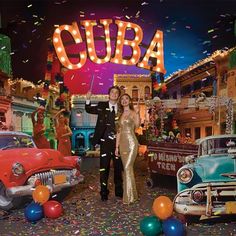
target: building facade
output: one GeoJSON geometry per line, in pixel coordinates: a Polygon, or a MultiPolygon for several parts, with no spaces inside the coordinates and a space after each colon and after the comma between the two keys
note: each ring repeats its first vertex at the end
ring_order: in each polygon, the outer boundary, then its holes
{"type": "MultiPolygon", "coordinates": [[[[92,145],[91,140],[93,137],[94,132],[97,119],[97,115],[89,114],[85,111],[85,107],[86,97],[83,95],[73,95],[71,98],[71,121],[70,123],[73,134],[72,137],[72,148],[75,153],[80,153],[85,151],[89,149],[93,151],[95,147],[92,145]]],[[[108,95],[92,95],[91,99],[91,103],[95,105],[100,101],[107,101],[108,99],[108,95]]]]}
{"type": "Polygon", "coordinates": [[[190,134],[193,140],[211,135],[224,134],[227,130],[227,126],[231,126],[230,122],[234,122],[234,117],[229,118],[232,114],[233,107],[230,111],[228,104],[232,103],[234,107],[236,100],[236,72],[235,74],[236,68],[229,68],[229,56],[233,49],[232,49],[222,51],[222,50],[215,52],[210,56],[192,65],[185,70],[177,72],[166,80],[169,97],[173,99],[180,99],[187,102],[190,99],[195,99],[195,107],[188,107],[185,105],[183,109],[175,109],[175,119],[177,120],[180,130],[183,135],[190,134]],[[204,101],[205,106],[199,106],[204,101]]]}
{"type": "Polygon", "coordinates": [[[115,74],[114,77],[114,85],[115,85],[119,86],[122,92],[122,93],[126,93],[130,95],[135,105],[139,102],[140,111],[141,123],[145,123],[147,121],[148,117],[147,110],[146,111],[145,101],[151,99],[152,97],[152,81],[150,75],[142,74],[115,74]]]}

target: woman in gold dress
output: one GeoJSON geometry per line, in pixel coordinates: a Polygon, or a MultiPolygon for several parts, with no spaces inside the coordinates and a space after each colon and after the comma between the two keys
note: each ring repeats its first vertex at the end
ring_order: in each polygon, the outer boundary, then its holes
{"type": "Polygon", "coordinates": [[[123,165],[124,170],[123,189],[123,204],[129,204],[135,202],[138,198],[134,174],[134,170],[133,168],[136,157],[138,153],[138,141],[135,134],[135,129],[140,126],[140,118],[139,111],[136,112],[134,109],[131,97],[127,94],[123,94],[120,98],[120,103],[119,101],[120,109],[121,114],[119,118],[116,142],[116,149],[115,154],[116,156],[120,155],[123,165]]]}

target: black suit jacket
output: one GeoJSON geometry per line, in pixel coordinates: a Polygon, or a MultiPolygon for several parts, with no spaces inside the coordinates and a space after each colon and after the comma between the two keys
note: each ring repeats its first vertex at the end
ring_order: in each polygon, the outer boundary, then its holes
{"type": "Polygon", "coordinates": [[[92,114],[96,114],[98,115],[96,124],[94,136],[92,141],[93,145],[100,144],[101,140],[102,137],[103,139],[103,136],[107,127],[108,122],[108,118],[110,111],[109,107],[109,103],[108,101],[106,102],[97,102],[99,103],[95,106],[92,106],[91,103],[88,105],[86,103],[85,108],[86,112],[92,114]]]}

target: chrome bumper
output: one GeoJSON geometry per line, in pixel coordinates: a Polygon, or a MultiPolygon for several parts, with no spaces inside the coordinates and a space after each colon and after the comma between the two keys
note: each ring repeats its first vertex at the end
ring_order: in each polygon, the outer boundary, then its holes
{"type": "MultiPolygon", "coordinates": [[[[69,178],[69,179],[66,183],[58,184],[53,184],[52,181],[47,182],[49,183],[44,183],[44,185],[48,187],[51,193],[59,192],[60,191],[65,188],[72,187],[84,181],[84,176],[82,175],[80,175],[73,178],[69,178]]],[[[7,187],[6,192],[7,196],[12,197],[28,196],[32,196],[32,192],[35,190],[35,186],[30,184],[27,185],[14,187],[8,188],[7,187]]]]}
{"type": "Polygon", "coordinates": [[[186,215],[200,215],[198,216],[204,215],[209,217],[218,215],[233,214],[226,206],[227,202],[233,202],[225,200],[229,197],[234,197],[236,202],[236,182],[222,182],[220,183],[204,183],[196,185],[192,189],[187,189],[177,194],[173,202],[174,204],[174,210],[178,213],[186,215]],[[199,203],[193,201],[191,196],[193,191],[198,190],[203,191],[205,200],[199,203]],[[220,201],[216,200],[220,198],[220,201]]]}

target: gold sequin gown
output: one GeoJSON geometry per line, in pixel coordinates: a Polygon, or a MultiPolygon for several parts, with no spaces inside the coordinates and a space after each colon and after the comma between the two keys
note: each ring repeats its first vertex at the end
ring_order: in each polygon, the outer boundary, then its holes
{"type": "Polygon", "coordinates": [[[138,141],[135,134],[134,129],[135,131],[135,126],[134,122],[132,118],[128,117],[121,121],[122,120],[119,121],[120,133],[120,144],[119,149],[124,170],[123,181],[123,203],[128,204],[135,202],[138,198],[138,196],[134,174],[134,170],[133,168],[136,157],[138,153],[138,141]]]}

